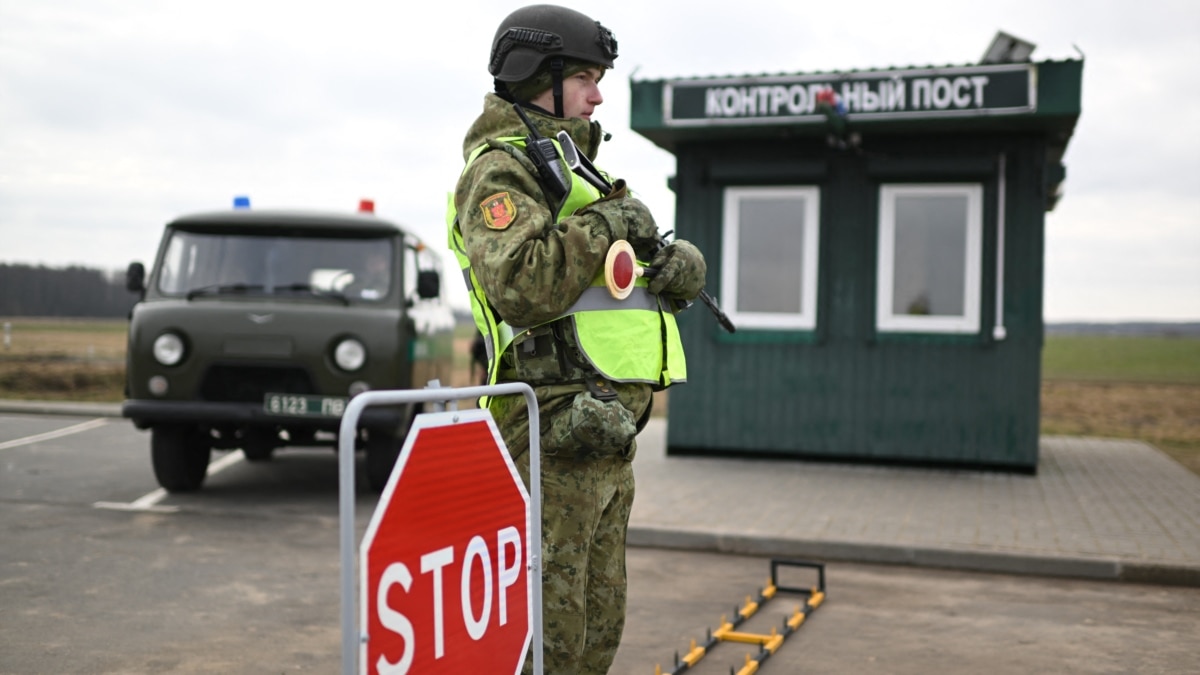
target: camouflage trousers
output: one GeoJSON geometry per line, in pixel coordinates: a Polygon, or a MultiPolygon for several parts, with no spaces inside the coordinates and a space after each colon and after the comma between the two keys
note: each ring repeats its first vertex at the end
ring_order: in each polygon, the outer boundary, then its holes
{"type": "MultiPolygon", "coordinates": [[[[627,590],[625,540],[634,497],[634,479],[631,459],[636,449],[633,441],[625,452],[602,458],[542,454],[541,471],[542,500],[543,666],[545,675],[602,675],[607,673],[619,647],[625,622],[627,590]]],[[[502,415],[497,415],[497,423],[524,481],[529,485],[528,427],[523,415],[502,415]]],[[[532,674],[533,658],[529,654],[522,673],[532,674]]]]}

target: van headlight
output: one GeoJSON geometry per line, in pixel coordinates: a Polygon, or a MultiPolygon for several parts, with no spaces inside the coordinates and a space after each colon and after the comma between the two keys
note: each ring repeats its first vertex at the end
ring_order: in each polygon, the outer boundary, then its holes
{"type": "Polygon", "coordinates": [[[356,371],[364,365],[366,358],[366,350],[364,345],[358,340],[354,338],[344,338],[336,346],[334,350],[334,360],[337,366],[343,370],[350,372],[356,371]]]}
{"type": "Polygon", "coordinates": [[[153,343],[152,352],[156,361],[165,366],[174,366],[182,361],[185,353],[184,341],[177,333],[167,332],[157,337],[153,343]]]}

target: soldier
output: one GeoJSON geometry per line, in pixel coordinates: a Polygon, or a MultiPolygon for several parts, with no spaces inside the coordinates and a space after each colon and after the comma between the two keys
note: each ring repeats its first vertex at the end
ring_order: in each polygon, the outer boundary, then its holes
{"type": "MultiPolygon", "coordinates": [[[[448,219],[450,241],[468,280],[474,318],[487,343],[489,382],[523,381],[533,386],[539,403],[543,508],[543,607],[545,672],[575,675],[607,672],[620,643],[626,612],[625,538],[634,495],[633,461],[636,435],[650,417],[652,392],[685,380],[686,369],[673,309],[678,301],[695,299],[704,285],[705,261],[694,245],[680,239],[664,245],[650,211],[617,179],[607,195],[572,173],[569,194],[559,200],[542,183],[524,145],[529,132],[512,105],[518,102],[544,138],[566,129],[582,153],[593,160],[605,134],[591,116],[603,100],[598,85],[618,54],[613,32],[579,12],[558,6],[538,5],[518,9],[502,21],[493,40],[489,70],[495,79],[495,92],[485,95],[484,110],[468,131],[462,148],[467,165],[458,181],[448,219]],[[651,280],[640,276],[633,294],[618,302],[604,285],[604,261],[611,244],[628,240],[640,264],[659,269],[651,280]]],[[[504,396],[480,401],[489,407],[525,481],[529,483],[528,418],[522,396],[504,396]]]]}

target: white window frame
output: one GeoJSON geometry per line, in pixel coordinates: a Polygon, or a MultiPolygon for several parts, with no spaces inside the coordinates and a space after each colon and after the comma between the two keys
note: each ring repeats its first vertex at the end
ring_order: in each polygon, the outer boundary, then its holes
{"type": "Polygon", "coordinates": [[[721,287],[721,306],[732,322],[740,328],[780,330],[814,330],[817,320],[817,304],[820,192],[817,186],[727,187],[724,191],[724,209],[721,287]],[[737,308],[740,223],[740,205],[745,199],[795,197],[804,199],[804,214],[803,251],[800,306],[796,312],[757,312],[741,311],[737,308]]]}
{"type": "Polygon", "coordinates": [[[879,332],[911,332],[964,334],[977,333],[980,328],[982,261],[982,216],[983,186],[978,183],[946,183],[942,184],[885,184],[880,187],[878,233],[876,324],[879,332]],[[895,257],[895,205],[897,196],[963,196],[967,197],[966,234],[964,250],[964,263],[963,314],[959,316],[918,316],[906,314],[896,314],[892,305],[895,257]]]}

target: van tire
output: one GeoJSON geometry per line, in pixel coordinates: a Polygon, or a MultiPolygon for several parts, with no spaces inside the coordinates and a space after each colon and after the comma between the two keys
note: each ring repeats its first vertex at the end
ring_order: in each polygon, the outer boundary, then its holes
{"type": "Polygon", "coordinates": [[[176,493],[197,491],[201,486],[205,478],[211,453],[211,448],[207,440],[195,425],[179,424],[158,425],[151,429],[151,448],[152,464],[155,476],[160,486],[169,492],[176,493]]]}
{"type": "Polygon", "coordinates": [[[366,446],[366,474],[368,486],[373,492],[380,493],[386,487],[401,448],[401,437],[394,433],[376,429],[372,429],[368,431],[366,446]]]}

